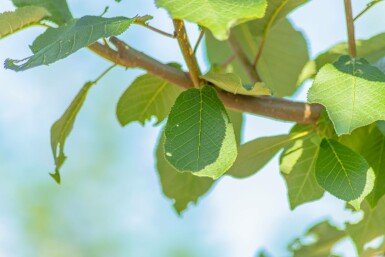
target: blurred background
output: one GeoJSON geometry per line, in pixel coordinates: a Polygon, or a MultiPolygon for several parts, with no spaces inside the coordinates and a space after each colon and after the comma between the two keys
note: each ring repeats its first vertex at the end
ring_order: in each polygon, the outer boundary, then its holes
{"type": "MultiPolygon", "coordinates": [[[[345,222],[356,218],[344,209],[344,203],[327,194],[319,201],[303,205],[293,211],[289,209],[284,181],[279,172],[277,157],[261,171],[249,179],[241,180],[225,177],[195,206],[191,206],[180,218],[172,208],[172,202],[163,196],[155,169],[154,150],[161,126],[154,127],[149,123],[144,128],[137,123],[121,128],[115,116],[115,106],[121,94],[134,78],[144,72],[136,69],[126,70],[117,67],[92,89],[77,120],[73,131],[66,145],[67,160],[62,170],[62,183],[59,187],[48,174],[54,168],[49,139],[50,126],[64,111],[84,83],[95,78],[111,64],[85,49],[65,59],[50,66],[41,67],[18,73],[0,67],[0,257],[106,257],[130,256],[137,257],[191,257],[198,256],[243,257],[256,256],[259,249],[265,249],[273,256],[291,256],[286,247],[294,238],[302,235],[311,225],[325,219],[331,219],[333,223],[342,228],[345,222]]],[[[313,0],[289,16],[299,30],[304,32],[310,45],[311,58],[346,38],[343,0],[313,0]]],[[[75,18],[88,14],[100,15],[106,6],[111,6],[106,16],[124,15],[130,17],[149,14],[155,17],[150,24],[169,32],[173,31],[170,19],[165,11],[156,9],[153,0],[124,0],[119,5],[115,1],[67,0],[75,18]]],[[[133,26],[121,36],[126,42],[164,62],[183,61],[176,42],[138,26],[133,26]]],[[[8,58],[21,59],[31,54],[28,46],[43,29],[35,26],[0,41],[0,62],[8,58]]],[[[247,141],[256,137],[286,133],[293,124],[247,115],[243,141],[247,141]]],[[[385,30],[385,4],[379,4],[357,22],[357,38],[367,38],[385,30]]],[[[334,252],[348,257],[357,256],[351,241],[345,241],[335,247],[334,252]]],[[[0,0],[0,12],[14,9],[11,2],[7,0],[0,0]]],[[[358,0],[353,1],[355,13],[361,11],[369,1],[358,0]]],[[[195,42],[199,33],[196,27],[189,24],[188,29],[191,41],[195,42]]],[[[300,89],[295,98],[305,100],[309,83],[300,89]]],[[[199,62],[207,70],[203,44],[199,50],[199,62]]]]}

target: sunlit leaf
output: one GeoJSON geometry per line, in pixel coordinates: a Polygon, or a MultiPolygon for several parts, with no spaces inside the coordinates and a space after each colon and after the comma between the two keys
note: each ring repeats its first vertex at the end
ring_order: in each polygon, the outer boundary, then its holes
{"type": "Polygon", "coordinates": [[[69,10],[66,0],[12,0],[15,6],[19,7],[30,6],[39,6],[44,8],[49,11],[51,15],[48,19],[59,25],[61,25],[72,18],[72,16],[69,10]]]}
{"type": "Polygon", "coordinates": [[[243,85],[240,77],[233,73],[222,74],[211,71],[210,72],[200,77],[212,83],[216,86],[228,92],[235,94],[254,96],[267,95],[272,95],[269,89],[265,87],[263,83],[256,83],[253,87],[247,88],[243,85]]]}
{"type": "Polygon", "coordinates": [[[50,16],[50,13],[45,9],[41,7],[29,6],[17,9],[13,12],[6,12],[0,14],[0,39],[5,37],[20,30],[29,26],[37,24],[44,18],[50,16]]]}
{"type": "Polygon", "coordinates": [[[325,106],[330,118],[334,125],[337,134],[349,134],[355,129],[372,123],[376,121],[385,119],[385,84],[385,74],[380,71],[375,67],[369,65],[367,61],[363,59],[356,60],[352,59],[348,56],[343,56],[335,64],[328,64],[323,67],[317,75],[313,85],[310,89],[308,95],[309,102],[314,103],[319,103],[325,106]]]}
{"type": "Polygon", "coordinates": [[[158,6],[167,9],[173,18],[177,19],[186,20],[197,23],[202,26],[206,27],[211,30],[217,39],[224,40],[228,38],[230,30],[230,28],[240,23],[250,20],[263,17],[267,5],[266,0],[240,0],[236,1],[228,0],[191,0],[187,1],[183,0],[155,0],[158,6]]]}

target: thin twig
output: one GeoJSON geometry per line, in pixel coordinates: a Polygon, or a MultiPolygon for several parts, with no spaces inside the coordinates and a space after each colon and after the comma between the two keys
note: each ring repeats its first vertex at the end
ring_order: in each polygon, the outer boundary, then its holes
{"type": "Polygon", "coordinates": [[[248,76],[253,84],[261,81],[261,79],[258,73],[254,68],[252,64],[243,50],[238,40],[234,34],[235,33],[231,33],[229,37],[228,41],[234,53],[237,57],[248,75],[248,76]]]}
{"type": "Polygon", "coordinates": [[[354,23],[352,9],[351,0],[344,0],[345,9],[347,28],[348,34],[349,54],[352,56],[350,57],[356,58],[357,56],[356,50],[355,33],[354,23]]]}
{"type": "Polygon", "coordinates": [[[200,33],[200,34],[196,43],[194,47],[194,48],[193,52],[195,56],[196,53],[200,43],[203,38],[205,32],[205,28],[203,26],[200,33]]]}
{"type": "Polygon", "coordinates": [[[283,0],[275,10],[272,15],[265,27],[263,33],[259,48],[255,58],[253,64],[254,69],[256,69],[260,58],[262,55],[263,51],[266,41],[268,34],[272,26],[278,15],[281,11],[288,1],[289,0],[283,0]]]}
{"type": "Polygon", "coordinates": [[[142,26],[155,32],[165,36],[168,37],[175,39],[176,37],[175,33],[173,34],[166,32],[163,31],[152,26],[145,23],[135,23],[142,26]]]}
{"type": "Polygon", "coordinates": [[[196,88],[200,88],[201,84],[201,80],[200,78],[201,72],[196,59],[195,57],[188,38],[185,28],[184,22],[181,20],[174,19],[173,21],[177,39],[182,53],[187,65],[189,69],[190,76],[196,88]]]}
{"type": "Polygon", "coordinates": [[[367,4],[366,8],[357,15],[354,19],[355,22],[358,19],[369,10],[374,6],[379,3],[385,0],[375,0],[373,1],[368,4],[367,4]]]}

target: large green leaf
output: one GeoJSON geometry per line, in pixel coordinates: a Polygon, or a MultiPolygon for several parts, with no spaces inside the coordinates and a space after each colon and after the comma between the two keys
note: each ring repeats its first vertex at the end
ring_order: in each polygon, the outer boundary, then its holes
{"type": "Polygon", "coordinates": [[[362,220],[355,224],[347,224],[346,230],[353,240],[357,248],[359,255],[363,251],[364,245],[374,239],[385,234],[385,221],[384,217],[385,209],[385,198],[383,197],[378,203],[378,205],[373,210],[368,203],[364,202],[362,208],[364,212],[364,216],[362,220]]]}
{"type": "Polygon", "coordinates": [[[250,141],[240,146],[238,153],[238,156],[234,164],[227,173],[229,175],[238,178],[244,178],[250,176],[254,174],[266,165],[277,153],[280,149],[288,145],[291,141],[302,137],[308,134],[308,132],[301,132],[299,133],[260,138],[250,141]]]}
{"type": "Polygon", "coordinates": [[[177,97],[183,90],[171,84],[150,74],[146,74],[137,78],[126,90],[121,97],[118,103],[116,112],[119,121],[122,126],[134,121],[138,121],[144,125],[146,120],[150,120],[153,115],[157,118],[157,124],[163,121],[168,115],[177,97]]]}
{"type": "Polygon", "coordinates": [[[305,237],[311,237],[310,243],[309,245],[309,240],[304,240],[296,239],[288,248],[294,253],[293,257],[318,257],[335,256],[330,254],[334,245],[346,236],[345,232],[340,230],[331,224],[327,221],[324,221],[317,224],[310,229],[306,232],[305,237]]]}
{"type": "Polygon", "coordinates": [[[243,130],[244,120],[243,113],[227,109],[227,112],[229,116],[230,120],[233,125],[235,137],[238,147],[241,143],[242,138],[243,134],[243,130]]]}
{"type": "Polygon", "coordinates": [[[58,184],[61,180],[59,171],[61,167],[66,159],[64,152],[65,143],[67,138],[71,132],[76,118],[85,100],[89,90],[96,82],[87,82],[78,93],[62,116],[52,125],[51,130],[51,147],[53,154],[56,168],[55,169],[55,173],[50,175],[55,179],[58,184]]]}
{"type": "Polygon", "coordinates": [[[351,201],[359,198],[363,194],[367,180],[367,173],[370,167],[364,158],[349,148],[331,139],[323,139],[321,143],[318,157],[316,162],[315,171],[317,180],[320,186],[335,196],[346,201],[351,201]]]}
{"type": "Polygon", "coordinates": [[[315,176],[315,166],[318,155],[320,138],[316,135],[312,134],[313,135],[296,140],[284,149],[280,158],[280,168],[287,184],[289,201],[291,209],[294,209],[298,206],[304,203],[316,200],[322,197],[325,191],[319,186],[315,176]]]}
{"type": "Polygon", "coordinates": [[[15,6],[19,7],[30,6],[39,6],[44,8],[50,12],[52,16],[49,17],[49,21],[50,20],[60,25],[64,24],[64,23],[72,18],[72,16],[69,10],[66,0],[12,0],[15,6]]]}
{"type": "MultiPolygon", "coordinates": [[[[385,33],[381,33],[371,38],[364,40],[357,40],[356,42],[358,57],[367,59],[372,64],[377,62],[385,56],[385,33]]],[[[302,80],[313,78],[320,69],[326,64],[336,62],[341,55],[348,55],[348,43],[339,43],[318,56],[313,62],[312,60],[312,65],[309,64],[307,67],[312,67],[306,74],[302,80]]]]}
{"type": "Polygon", "coordinates": [[[233,127],[231,123],[224,107],[217,95],[215,89],[209,86],[205,86],[201,89],[191,89],[184,92],[178,97],[170,113],[165,130],[165,152],[166,158],[179,172],[192,172],[194,175],[210,177],[216,179],[228,170],[235,160],[237,155],[237,150],[233,127]]]}
{"type": "Polygon", "coordinates": [[[32,56],[22,60],[16,60],[6,59],[6,67],[18,71],[26,70],[37,66],[50,64],[66,57],[80,49],[89,45],[101,38],[119,35],[127,29],[135,20],[123,17],[105,18],[98,16],[85,16],[81,18],[72,20],[66,24],[57,28],[50,28],[44,33],[38,37],[32,47],[31,47],[34,53],[32,56]],[[16,64],[22,62],[19,66],[16,64]]]}
{"type": "Polygon", "coordinates": [[[179,214],[187,208],[190,202],[197,203],[198,199],[206,193],[212,186],[214,182],[211,178],[197,177],[190,173],[181,173],[177,171],[166,161],[164,153],[164,134],[162,133],[156,152],[156,161],[157,169],[161,184],[164,195],[169,198],[174,200],[174,208],[179,214]]]}
{"type": "Polygon", "coordinates": [[[343,56],[335,63],[326,65],[321,69],[308,93],[308,100],[312,103],[319,103],[325,106],[330,118],[334,125],[337,134],[349,134],[355,129],[372,123],[376,121],[385,119],[385,74],[376,68],[372,66],[364,59],[355,60],[347,56],[343,56]]]}
{"type": "Polygon", "coordinates": [[[24,7],[17,9],[13,12],[6,12],[0,14],[0,39],[5,37],[20,30],[29,26],[38,24],[43,18],[50,16],[50,13],[45,9],[41,7],[30,6],[24,7]]]}
{"type": "Polygon", "coordinates": [[[173,18],[178,19],[186,20],[197,23],[202,26],[206,27],[211,30],[217,39],[224,40],[228,38],[230,32],[230,28],[240,23],[250,20],[263,17],[267,5],[266,0],[240,0],[236,1],[230,0],[191,0],[187,1],[183,0],[155,0],[158,6],[167,9],[173,18]]]}
{"type": "MultiPolygon", "coordinates": [[[[266,39],[265,46],[258,64],[257,69],[267,88],[271,89],[273,94],[277,96],[288,96],[293,94],[297,88],[297,83],[300,74],[304,66],[308,61],[308,53],[307,44],[305,39],[301,32],[295,30],[289,21],[285,19],[275,25],[270,31],[266,39]]],[[[253,29],[254,26],[258,26],[258,20],[235,27],[233,30],[243,49],[250,58],[250,60],[256,56],[261,38],[261,35],[256,33],[253,29]]],[[[208,57],[211,64],[215,65],[219,65],[223,63],[233,54],[226,42],[220,42],[207,33],[206,36],[206,45],[208,57]]],[[[244,84],[252,84],[250,80],[237,59],[231,63],[234,73],[241,77],[244,84]]]]}
{"type": "Polygon", "coordinates": [[[235,94],[254,96],[271,95],[270,90],[264,86],[264,83],[257,83],[253,86],[249,88],[249,87],[246,88],[242,83],[241,78],[237,75],[233,73],[227,73],[223,74],[210,71],[210,72],[200,77],[212,83],[216,86],[228,92],[235,94]]]}

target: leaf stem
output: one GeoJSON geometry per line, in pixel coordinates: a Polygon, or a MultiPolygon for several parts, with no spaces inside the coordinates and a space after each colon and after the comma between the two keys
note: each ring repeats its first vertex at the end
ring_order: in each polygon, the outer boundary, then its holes
{"type": "Polygon", "coordinates": [[[205,28],[203,26],[200,33],[200,34],[196,43],[194,47],[194,48],[193,52],[195,56],[196,53],[200,43],[203,38],[205,32],[205,28]]]}
{"type": "Polygon", "coordinates": [[[175,33],[173,34],[163,31],[152,26],[142,22],[141,23],[137,23],[135,24],[140,25],[155,32],[167,37],[175,39],[176,37],[175,33]]]}
{"type": "Polygon", "coordinates": [[[350,53],[351,57],[356,58],[357,56],[356,49],[355,36],[355,32],[353,16],[352,9],[351,0],[344,0],[345,10],[346,19],[348,35],[349,55],[350,53]]]}
{"type": "Polygon", "coordinates": [[[357,20],[364,14],[373,7],[377,4],[385,0],[375,0],[367,4],[366,8],[362,11],[355,17],[353,21],[356,21],[357,20]]]}
{"type": "Polygon", "coordinates": [[[185,61],[189,69],[190,76],[192,81],[193,81],[194,87],[199,88],[200,88],[201,84],[201,80],[200,78],[201,72],[196,59],[195,57],[188,38],[185,28],[184,21],[182,20],[173,19],[173,21],[177,39],[182,53],[185,61]]]}
{"type": "Polygon", "coordinates": [[[269,31],[271,28],[278,15],[281,11],[288,1],[289,0],[283,0],[273,13],[266,26],[264,29],[260,45],[257,53],[253,63],[253,68],[256,69],[258,64],[258,62],[262,54],[266,41],[269,31]]]}

